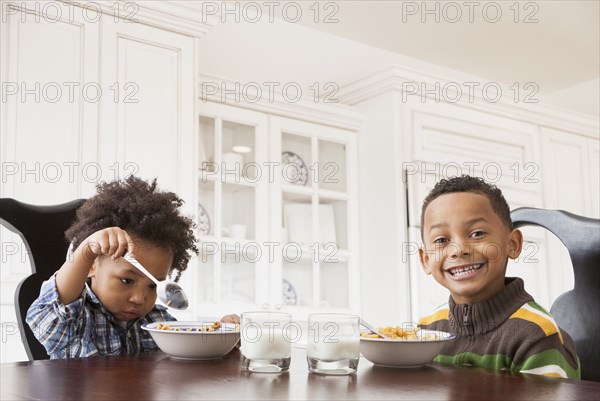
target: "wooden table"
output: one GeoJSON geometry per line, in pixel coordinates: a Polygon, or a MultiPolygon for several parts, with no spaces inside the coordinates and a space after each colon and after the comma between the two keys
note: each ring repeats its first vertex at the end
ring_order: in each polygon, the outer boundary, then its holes
{"type": "Polygon", "coordinates": [[[187,361],[175,360],[162,353],[148,353],[140,355],[9,363],[0,365],[1,400],[19,399],[60,400],[176,399],[180,400],[243,399],[351,399],[502,400],[600,400],[600,383],[549,378],[472,368],[435,364],[417,369],[399,369],[379,368],[361,358],[358,374],[347,376],[325,376],[308,373],[304,349],[293,348],[290,372],[283,374],[259,374],[240,371],[240,352],[236,349],[221,361],[187,361]]]}

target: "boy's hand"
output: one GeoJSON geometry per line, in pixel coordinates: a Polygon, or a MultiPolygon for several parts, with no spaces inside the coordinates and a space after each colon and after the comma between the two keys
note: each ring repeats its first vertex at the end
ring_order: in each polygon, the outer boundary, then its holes
{"type": "Polygon", "coordinates": [[[240,317],[236,314],[228,314],[230,315],[226,315],[221,318],[221,322],[229,323],[240,324],[240,317]]]}
{"type": "Polygon", "coordinates": [[[74,253],[69,257],[58,271],[56,277],[56,283],[59,299],[65,305],[71,303],[79,297],[91,270],[97,257],[103,255],[109,256],[114,260],[120,258],[126,250],[133,254],[136,249],[132,239],[127,232],[118,227],[110,227],[98,231],[92,234],[82,242],[74,253]]]}
{"type": "Polygon", "coordinates": [[[114,261],[124,255],[126,249],[130,254],[135,255],[135,246],[132,239],[126,231],[118,227],[109,227],[95,232],[83,241],[78,248],[80,249],[87,261],[93,261],[97,256],[104,255],[109,255],[114,261]]]}
{"type": "MultiPolygon", "coordinates": [[[[227,323],[240,324],[240,318],[241,317],[236,314],[228,314],[230,315],[226,315],[221,318],[221,322],[227,323]]],[[[241,347],[241,340],[237,342],[236,347],[239,348],[241,347]]]]}

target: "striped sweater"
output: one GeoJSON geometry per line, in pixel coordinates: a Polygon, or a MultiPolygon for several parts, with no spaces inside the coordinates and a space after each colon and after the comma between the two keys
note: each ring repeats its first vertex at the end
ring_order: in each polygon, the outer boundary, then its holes
{"type": "Polygon", "coordinates": [[[539,305],[532,298],[524,289],[523,279],[507,277],[504,290],[486,301],[473,304],[457,305],[450,296],[449,303],[437,309],[432,315],[422,318],[418,325],[423,328],[457,333],[457,338],[445,345],[440,354],[435,358],[436,362],[460,365],[469,365],[500,370],[506,370],[550,376],[579,379],[580,375],[579,362],[573,341],[567,333],[558,327],[552,316],[539,305]]]}

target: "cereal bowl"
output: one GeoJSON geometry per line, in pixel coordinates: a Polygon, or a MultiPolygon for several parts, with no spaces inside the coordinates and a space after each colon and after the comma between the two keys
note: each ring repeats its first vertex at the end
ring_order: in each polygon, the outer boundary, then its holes
{"type": "Polygon", "coordinates": [[[228,323],[212,323],[185,321],[169,321],[167,322],[157,322],[145,324],[141,327],[150,333],[153,339],[162,351],[174,358],[192,360],[203,360],[218,359],[222,358],[234,348],[240,338],[240,334],[239,325],[228,323]],[[221,327],[215,328],[215,324],[221,327]]]}
{"type": "Polygon", "coordinates": [[[379,338],[366,338],[361,336],[360,343],[360,351],[363,357],[378,366],[386,367],[401,368],[419,367],[432,361],[440,352],[447,341],[451,341],[455,338],[454,334],[439,331],[429,330],[419,330],[410,338],[385,339],[379,338]]]}

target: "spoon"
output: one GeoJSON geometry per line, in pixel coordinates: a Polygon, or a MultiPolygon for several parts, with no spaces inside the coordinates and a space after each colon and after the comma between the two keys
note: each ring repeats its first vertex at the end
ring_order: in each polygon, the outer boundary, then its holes
{"type": "Polygon", "coordinates": [[[159,281],[129,253],[127,253],[122,257],[139,270],[157,285],[157,295],[160,301],[164,303],[168,307],[180,310],[186,309],[189,305],[188,299],[183,290],[179,285],[173,282],[165,280],[163,281],[159,281]]]}
{"type": "Polygon", "coordinates": [[[364,319],[360,318],[360,324],[364,327],[366,328],[373,333],[385,339],[389,339],[391,338],[379,332],[375,327],[371,325],[367,322],[364,319]]]}

